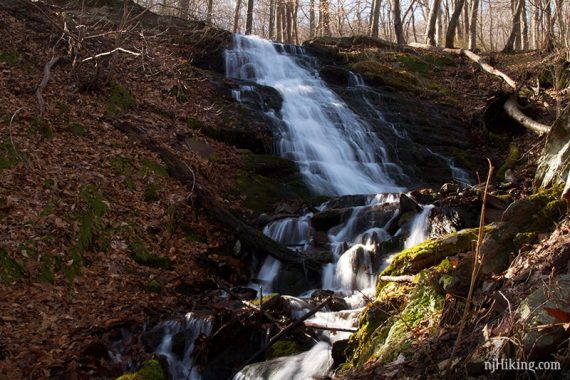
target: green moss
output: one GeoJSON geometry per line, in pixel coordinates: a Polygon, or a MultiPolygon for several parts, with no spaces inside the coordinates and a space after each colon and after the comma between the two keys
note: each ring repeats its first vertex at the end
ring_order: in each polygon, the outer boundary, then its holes
{"type": "Polygon", "coordinates": [[[418,79],[413,75],[404,71],[397,71],[390,67],[375,61],[361,61],[353,64],[352,63],[351,70],[364,76],[367,80],[372,82],[373,84],[389,86],[402,91],[406,91],[415,90],[415,86],[419,83],[418,79]]]}
{"type": "Polygon", "coordinates": [[[15,149],[13,145],[7,143],[0,146],[0,170],[4,169],[8,169],[13,167],[17,165],[17,164],[25,158],[15,149]]]}
{"type": "MultiPolygon", "coordinates": [[[[404,250],[393,259],[389,267],[384,270],[381,275],[393,275],[416,274],[421,270],[441,262],[443,258],[454,255],[458,253],[468,251],[472,249],[474,240],[476,240],[478,229],[474,228],[472,229],[467,229],[452,233],[440,238],[428,240],[418,245],[404,250]]],[[[488,225],[487,230],[493,228],[488,225]]],[[[378,286],[382,286],[381,280],[378,286]]]]}
{"type": "Polygon", "coordinates": [[[145,177],[152,173],[157,175],[161,177],[168,177],[168,171],[167,167],[157,162],[147,158],[142,158],[142,164],[141,169],[138,174],[145,177]]]}
{"type": "Polygon", "coordinates": [[[504,164],[501,166],[497,172],[497,176],[500,178],[504,178],[505,172],[509,169],[513,169],[521,158],[521,154],[518,146],[514,144],[510,144],[509,148],[509,152],[506,159],[504,164]]]}
{"type": "Polygon", "coordinates": [[[538,233],[534,232],[523,232],[516,234],[513,240],[513,242],[516,248],[519,249],[524,245],[528,245],[537,243],[538,241],[538,233]]]}
{"type": "Polygon", "coordinates": [[[85,127],[78,123],[74,122],[70,123],[69,123],[68,127],[72,134],[76,135],[74,136],[82,137],[86,135],[88,131],[87,130],[85,127]]]}
{"type": "Polygon", "coordinates": [[[280,295],[277,293],[268,293],[270,294],[265,294],[264,293],[263,298],[258,298],[254,300],[250,301],[250,303],[256,306],[260,306],[262,301],[265,303],[271,299],[280,295]]]}
{"type": "Polygon", "coordinates": [[[116,83],[111,86],[106,104],[106,111],[108,115],[112,116],[125,111],[132,107],[135,103],[134,97],[132,95],[128,90],[119,84],[116,83]]]}
{"type": "Polygon", "coordinates": [[[5,284],[9,284],[19,279],[24,276],[25,272],[23,267],[14,259],[9,256],[5,248],[0,248],[0,282],[5,284]]]}
{"type": "Polygon", "coordinates": [[[154,279],[150,281],[149,281],[146,288],[147,288],[148,291],[156,293],[160,293],[161,291],[161,286],[159,282],[155,279],[154,279]]]}
{"type": "Polygon", "coordinates": [[[158,185],[152,182],[148,183],[145,187],[143,198],[145,202],[155,202],[159,200],[160,200],[160,189],[158,185]]]}
{"type": "Polygon", "coordinates": [[[266,360],[274,359],[280,357],[293,355],[298,353],[302,351],[301,346],[296,342],[292,340],[282,339],[272,344],[266,353],[266,360]]]}
{"type": "Polygon", "coordinates": [[[396,57],[407,71],[423,74],[440,71],[442,67],[455,65],[454,64],[453,60],[444,56],[439,56],[432,54],[418,55],[414,55],[402,53],[396,53],[396,57]]]}
{"type": "Polygon", "coordinates": [[[158,255],[150,251],[145,244],[141,239],[137,237],[130,242],[129,246],[132,256],[133,260],[137,263],[141,265],[155,268],[170,269],[172,268],[172,264],[170,260],[166,257],[158,255]]]}
{"type": "Polygon", "coordinates": [[[40,213],[41,218],[42,217],[45,217],[50,215],[54,213],[56,209],[55,203],[52,201],[50,201],[42,210],[40,213]]]}
{"type": "Polygon", "coordinates": [[[142,368],[138,371],[134,373],[122,375],[116,380],[167,380],[166,374],[160,363],[156,360],[150,360],[145,362],[142,368]]]}
{"type": "Polygon", "coordinates": [[[13,50],[4,51],[0,52],[0,62],[6,63],[10,66],[16,66],[18,63],[20,55],[19,54],[17,50],[13,49],[13,50]]]}

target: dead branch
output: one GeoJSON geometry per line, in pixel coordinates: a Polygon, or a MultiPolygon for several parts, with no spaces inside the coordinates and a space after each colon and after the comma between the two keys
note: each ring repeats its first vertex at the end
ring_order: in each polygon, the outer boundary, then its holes
{"type": "Polygon", "coordinates": [[[353,333],[358,331],[358,329],[356,328],[344,328],[331,326],[321,325],[316,323],[310,322],[306,322],[305,320],[304,324],[306,327],[315,329],[324,330],[335,331],[344,332],[348,332],[353,333]]]}
{"type": "MultiPolygon", "coordinates": [[[[302,324],[306,320],[311,317],[315,314],[321,309],[332,301],[334,297],[330,296],[322,302],[318,304],[315,308],[306,313],[304,316],[288,325],[275,335],[259,350],[246,361],[235,373],[239,373],[244,367],[251,363],[259,356],[265,352],[274,343],[284,335],[293,329],[302,324]]],[[[234,374],[231,375],[228,380],[234,378],[234,374]]]]}
{"type": "Polygon", "coordinates": [[[42,80],[39,85],[36,91],[36,95],[40,112],[40,116],[45,110],[45,102],[42,94],[50,79],[51,75],[51,70],[54,65],[58,62],[61,57],[59,56],[53,56],[50,60],[44,67],[42,80]]]}
{"type": "Polygon", "coordinates": [[[22,159],[16,146],[13,139],[12,132],[12,125],[15,118],[19,112],[23,110],[23,107],[20,108],[15,111],[15,112],[12,116],[9,123],[9,134],[10,142],[13,148],[15,153],[18,157],[18,159],[22,159]]]}
{"type": "Polygon", "coordinates": [[[485,227],[485,218],[486,204],[489,187],[494,169],[493,165],[489,159],[487,159],[489,167],[485,188],[483,194],[480,219],[480,223],[478,233],[478,237],[474,257],[473,267],[471,276],[470,285],[462,318],[460,324],[458,332],[447,367],[449,370],[453,364],[453,359],[461,342],[461,340],[468,316],[471,310],[473,294],[476,286],[480,269],[482,265],[481,248],[483,240],[485,227]]]}
{"type": "Polygon", "coordinates": [[[539,135],[547,134],[550,131],[551,127],[540,123],[535,121],[527,116],[523,114],[519,107],[515,94],[513,94],[505,101],[504,108],[507,114],[521,125],[526,128],[539,135]]]}
{"type": "Polygon", "coordinates": [[[409,282],[413,283],[414,281],[414,276],[410,275],[403,275],[399,276],[381,276],[380,279],[381,281],[390,282],[409,282]]]}
{"type": "Polygon", "coordinates": [[[110,51],[102,53],[97,54],[93,56],[86,58],[81,61],[82,63],[85,62],[104,56],[110,55],[118,51],[122,52],[136,56],[140,56],[142,54],[140,53],[135,52],[119,47],[110,51]]]}

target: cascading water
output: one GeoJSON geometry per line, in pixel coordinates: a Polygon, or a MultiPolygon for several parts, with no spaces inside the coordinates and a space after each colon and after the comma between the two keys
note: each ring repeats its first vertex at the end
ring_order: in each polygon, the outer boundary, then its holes
{"type": "Polygon", "coordinates": [[[389,174],[395,165],[389,162],[382,141],[372,132],[368,125],[353,112],[346,105],[318,76],[315,70],[302,67],[296,63],[292,55],[278,52],[272,42],[255,37],[235,35],[233,50],[226,51],[226,76],[234,78],[252,81],[275,88],[283,98],[281,113],[285,126],[278,148],[281,155],[296,162],[306,181],[316,193],[328,195],[365,194],[400,191],[389,174]]]}

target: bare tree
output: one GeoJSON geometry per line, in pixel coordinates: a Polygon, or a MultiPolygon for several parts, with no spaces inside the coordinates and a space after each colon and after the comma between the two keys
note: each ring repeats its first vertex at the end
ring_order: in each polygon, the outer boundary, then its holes
{"type": "Polygon", "coordinates": [[[432,7],[430,10],[429,15],[426,31],[426,44],[432,46],[436,46],[436,26],[441,5],[441,0],[433,0],[432,7]]]}
{"type": "Polygon", "coordinates": [[[380,14],[381,4],[381,0],[374,0],[373,4],[372,13],[371,11],[372,19],[370,35],[372,37],[378,37],[379,35],[379,24],[380,14]]]}
{"type": "Polygon", "coordinates": [[[401,45],[405,44],[405,40],[403,31],[401,15],[400,0],[391,0],[392,13],[396,38],[398,44],[401,45]]]}
{"type": "Polygon", "coordinates": [[[520,16],[522,11],[523,4],[523,0],[518,0],[517,5],[513,13],[513,18],[511,31],[506,43],[502,51],[505,52],[512,52],[514,49],[514,45],[516,37],[520,30],[519,27],[520,20],[520,16]]]}
{"type": "Polygon", "coordinates": [[[315,0],[310,0],[309,19],[309,34],[310,38],[314,38],[315,36],[315,0]]]}
{"type": "Polygon", "coordinates": [[[241,0],[237,0],[236,3],[234,19],[233,33],[237,33],[239,30],[239,20],[240,16],[241,0]]]}
{"type": "MultiPolygon", "coordinates": [[[[477,20],[478,16],[479,0],[472,0],[471,3],[470,17],[469,28],[469,43],[468,48],[475,51],[477,43],[477,20]]],[[[465,12],[466,14],[469,12],[465,12]]]]}
{"type": "Polygon", "coordinates": [[[207,7],[207,12],[206,20],[209,25],[212,21],[213,2],[213,0],[208,0],[207,7]]]}
{"type": "Polygon", "coordinates": [[[253,14],[254,0],[248,0],[247,11],[246,23],[246,27],[245,34],[248,35],[252,34],[253,20],[253,14]]]}
{"type": "Polygon", "coordinates": [[[455,35],[458,23],[463,7],[465,0],[456,0],[455,7],[449,23],[446,35],[446,42],[445,44],[446,48],[453,48],[454,46],[455,35]]]}
{"type": "Polygon", "coordinates": [[[268,35],[270,40],[274,39],[275,38],[274,34],[275,24],[275,0],[270,0],[269,7],[269,16],[268,35]]]}
{"type": "Polygon", "coordinates": [[[319,30],[321,36],[331,36],[330,21],[330,15],[329,0],[320,0],[319,11],[319,30]]]}

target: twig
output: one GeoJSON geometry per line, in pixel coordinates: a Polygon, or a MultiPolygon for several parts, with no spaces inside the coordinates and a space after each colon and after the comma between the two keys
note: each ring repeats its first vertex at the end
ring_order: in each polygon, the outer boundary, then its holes
{"type": "Polygon", "coordinates": [[[18,159],[22,160],[22,158],[19,153],[17,148],[14,142],[12,132],[12,125],[15,118],[20,111],[24,109],[25,108],[21,107],[15,111],[10,120],[9,127],[9,134],[10,142],[18,158],[18,159]]]}
{"type": "Polygon", "coordinates": [[[51,76],[51,68],[58,62],[61,57],[59,56],[53,56],[50,60],[44,67],[42,80],[39,85],[36,91],[36,95],[40,112],[40,116],[45,110],[45,102],[42,93],[48,83],[51,76]]]}
{"type": "Polygon", "coordinates": [[[102,53],[100,53],[94,56],[89,57],[82,60],[81,62],[86,62],[104,56],[110,55],[116,52],[116,51],[120,51],[126,53],[136,56],[140,56],[141,54],[142,53],[138,53],[119,47],[110,51],[102,53]]]}
{"type": "Polygon", "coordinates": [[[483,195],[481,210],[480,222],[472,272],[471,277],[470,285],[462,318],[460,322],[459,330],[453,347],[447,367],[448,371],[453,363],[453,359],[456,353],[462,337],[464,328],[471,309],[473,295],[482,261],[481,254],[481,247],[484,235],[485,218],[486,204],[488,191],[491,179],[494,169],[490,160],[487,159],[489,167],[488,175],[483,195]]]}
{"type": "Polygon", "coordinates": [[[392,282],[414,282],[414,276],[410,275],[403,275],[399,276],[381,276],[380,279],[381,281],[392,282]]]}
{"type": "Polygon", "coordinates": [[[355,328],[335,327],[333,326],[322,325],[310,322],[304,322],[304,325],[309,328],[317,329],[322,330],[328,330],[333,331],[348,332],[353,333],[359,331],[357,330],[359,329],[355,328]]]}

